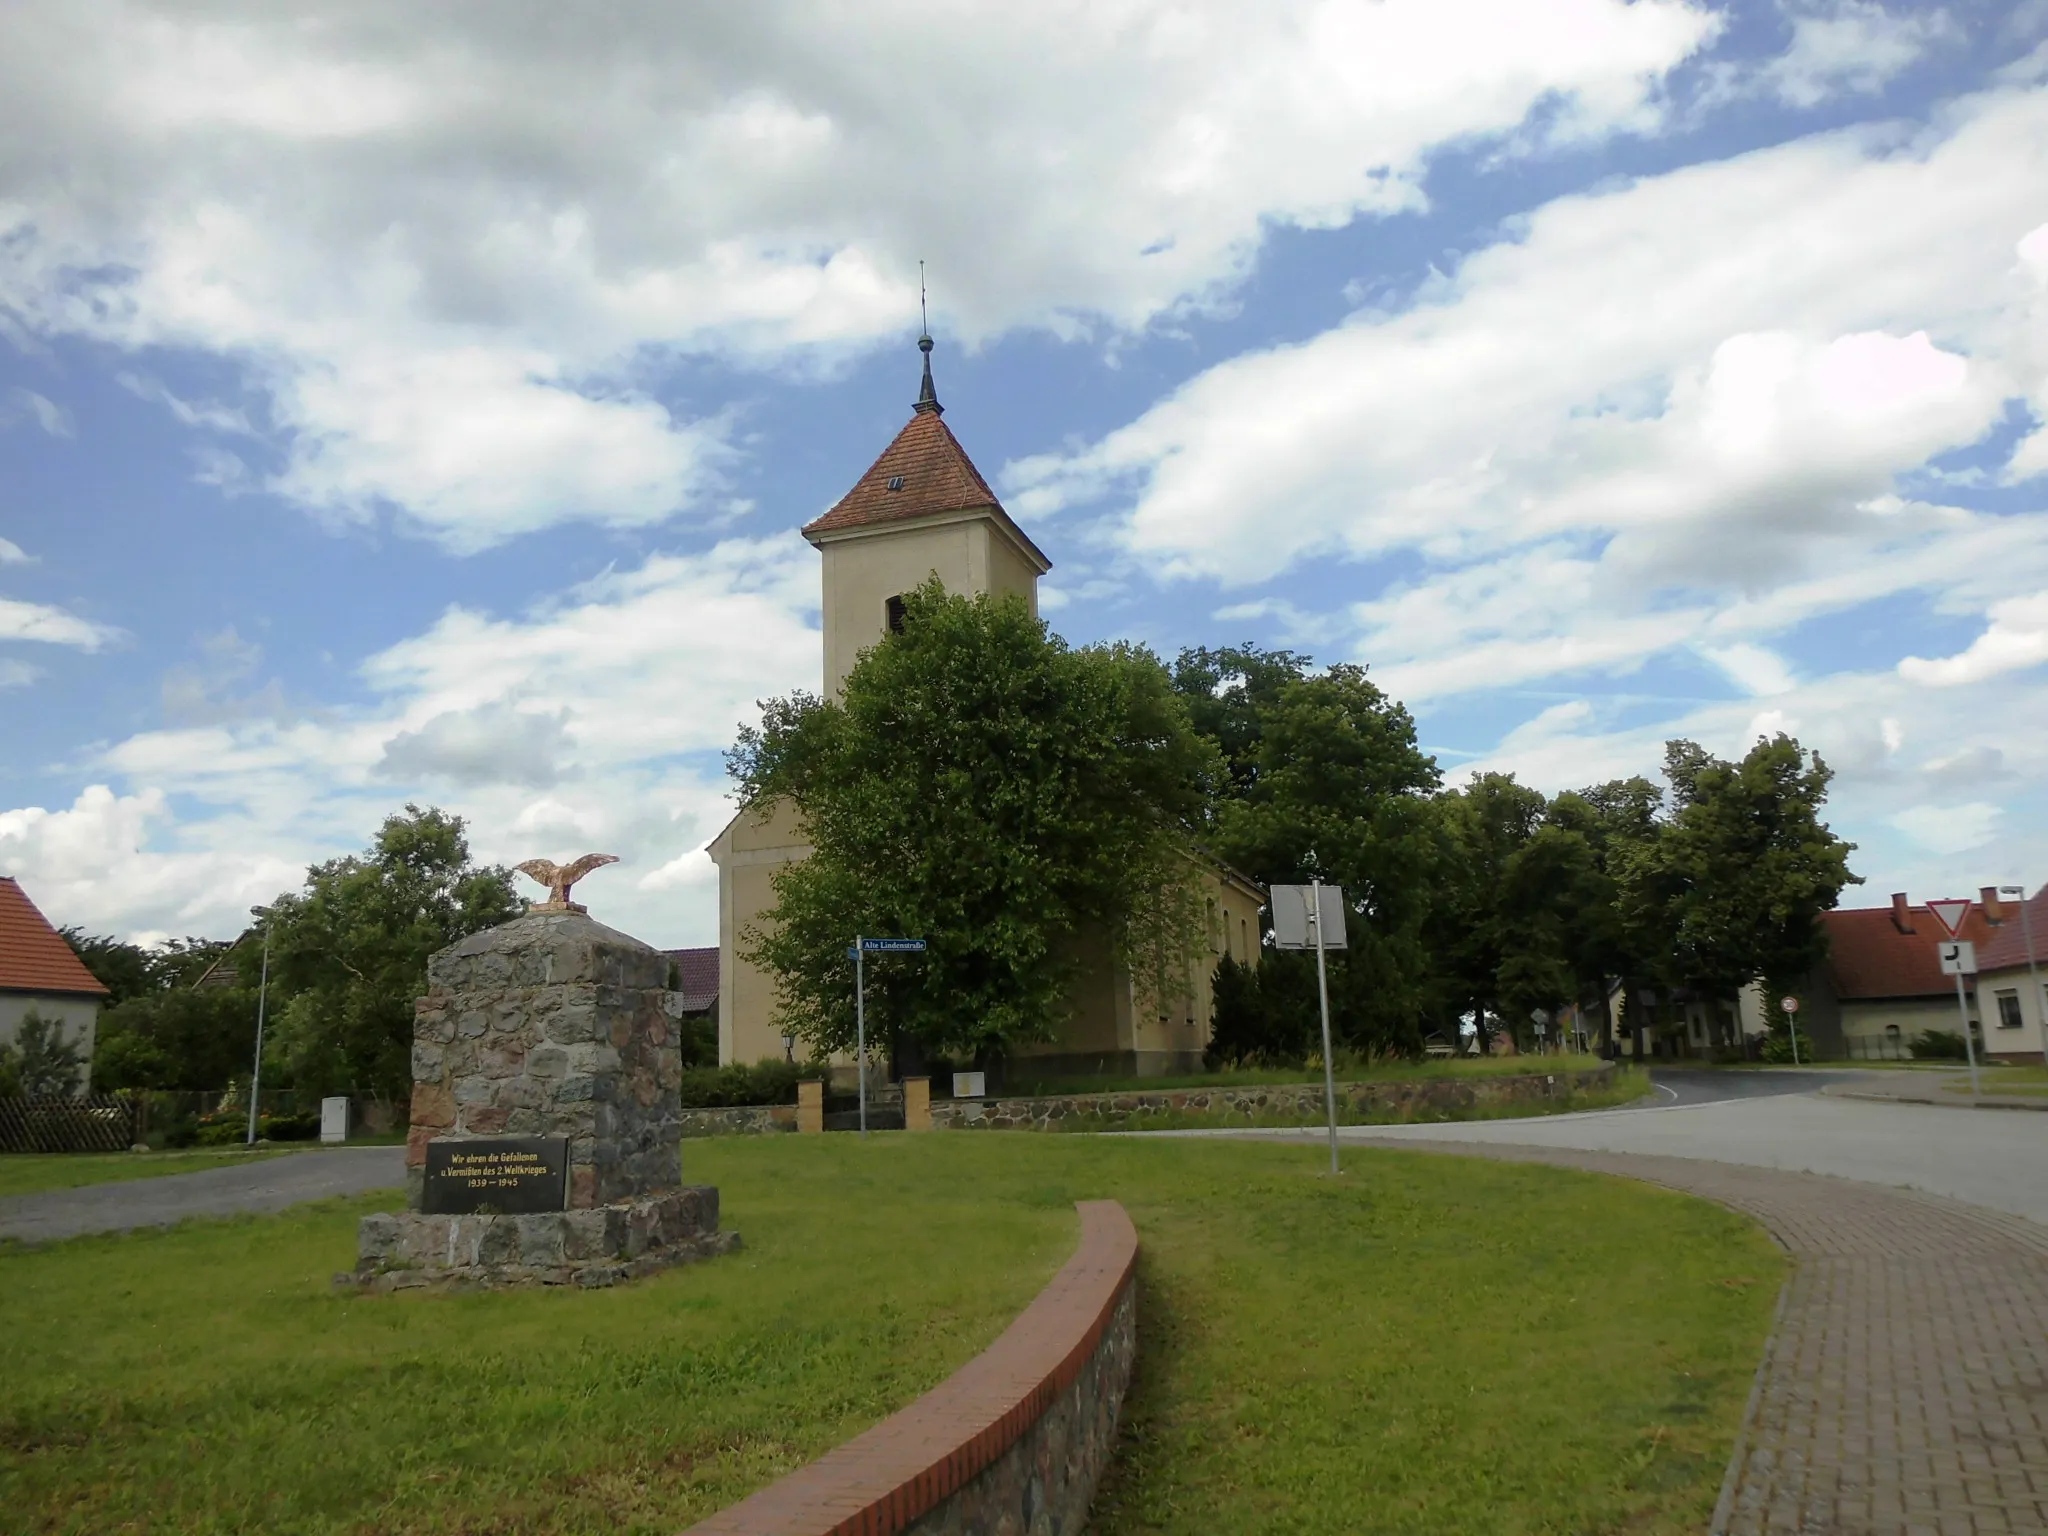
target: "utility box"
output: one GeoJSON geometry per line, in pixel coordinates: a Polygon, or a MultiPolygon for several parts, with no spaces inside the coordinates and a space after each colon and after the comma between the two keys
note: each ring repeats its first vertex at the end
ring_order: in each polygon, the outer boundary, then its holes
{"type": "Polygon", "coordinates": [[[346,1096],[325,1097],[321,1102],[320,1139],[323,1144],[337,1144],[346,1142],[349,1130],[349,1100],[346,1096]]]}

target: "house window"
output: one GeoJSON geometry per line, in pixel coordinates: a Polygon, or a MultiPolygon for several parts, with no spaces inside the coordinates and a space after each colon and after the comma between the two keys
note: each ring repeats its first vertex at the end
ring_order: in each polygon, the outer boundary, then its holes
{"type": "Polygon", "coordinates": [[[887,483],[887,489],[892,492],[904,489],[904,476],[899,474],[890,477],[887,483]]]}
{"type": "Polygon", "coordinates": [[[900,594],[886,599],[885,606],[886,626],[889,633],[896,634],[904,633],[906,611],[905,600],[900,594]]]}
{"type": "Polygon", "coordinates": [[[1998,1013],[1998,1027],[2006,1029],[2019,1029],[2022,1025],[2021,1005],[2017,990],[2001,990],[1995,994],[1998,1013]]]}

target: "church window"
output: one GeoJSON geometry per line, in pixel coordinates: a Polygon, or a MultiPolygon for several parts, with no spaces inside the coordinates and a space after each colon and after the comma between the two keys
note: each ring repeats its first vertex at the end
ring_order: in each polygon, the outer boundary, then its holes
{"type": "Polygon", "coordinates": [[[905,599],[899,594],[886,599],[885,607],[887,631],[893,634],[904,633],[906,613],[905,599]]]}
{"type": "Polygon", "coordinates": [[[901,474],[890,477],[887,483],[887,489],[891,491],[899,491],[904,488],[905,480],[901,474]]]}

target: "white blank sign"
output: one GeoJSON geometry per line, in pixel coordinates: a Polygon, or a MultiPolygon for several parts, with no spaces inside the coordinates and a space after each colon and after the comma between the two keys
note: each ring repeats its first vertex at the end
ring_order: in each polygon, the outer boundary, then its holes
{"type": "MultiPolygon", "coordinates": [[[[1284,950],[1313,950],[1317,944],[1309,920],[1316,887],[1308,885],[1276,885],[1269,888],[1275,947],[1284,950]]],[[[1343,891],[1340,886],[1324,885],[1320,887],[1323,948],[1331,950],[1347,948],[1343,891]]]]}

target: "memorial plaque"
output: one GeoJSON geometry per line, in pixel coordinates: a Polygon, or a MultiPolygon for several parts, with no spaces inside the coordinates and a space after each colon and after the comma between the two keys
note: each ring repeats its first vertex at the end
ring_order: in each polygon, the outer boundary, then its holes
{"type": "Polygon", "coordinates": [[[566,1209],[567,1137],[522,1136],[490,1138],[437,1138],[427,1144],[421,1211],[437,1215],[518,1214],[559,1211],[566,1209]]]}

